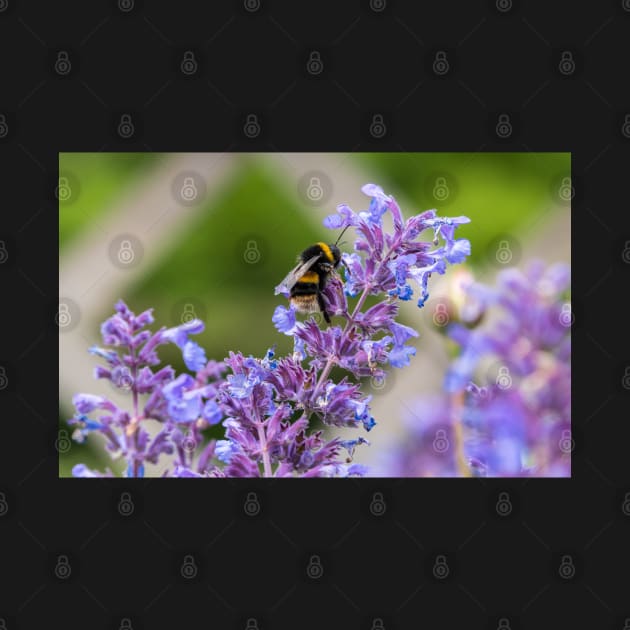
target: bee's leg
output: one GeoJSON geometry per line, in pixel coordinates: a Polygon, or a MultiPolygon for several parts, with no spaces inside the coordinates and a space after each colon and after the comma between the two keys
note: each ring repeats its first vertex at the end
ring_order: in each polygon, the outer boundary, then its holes
{"type": "Polygon", "coordinates": [[[318,304],[321,311],[324,317],[325,321],[330,325],[331,321],[326,309],[326,306],[322,295],[321,292],[318,292],[317,295],[318,304]]]}

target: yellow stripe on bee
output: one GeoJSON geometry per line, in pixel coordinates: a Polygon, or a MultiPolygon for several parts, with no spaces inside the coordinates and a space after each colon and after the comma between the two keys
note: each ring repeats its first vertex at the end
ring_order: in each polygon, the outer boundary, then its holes
{"type": "Polygon", "coordinates": [[[334,263],[334,258],[330,248],[329,245],[323,242],[318,242],[317,245],[319,245],[321,248],[324,254],[330,263],[334,263]]]}
{"type": "Polygon", "coordinates": [[[299,282],[308,283],[318,283],[319,281],[319,277],[317,273],[315,272],[309,271],[304,274],[299,280],[299,282]]]}

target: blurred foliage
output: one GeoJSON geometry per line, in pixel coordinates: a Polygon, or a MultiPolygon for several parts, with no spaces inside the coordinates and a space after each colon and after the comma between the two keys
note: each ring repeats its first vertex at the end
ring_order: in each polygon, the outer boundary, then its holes
{"type": "MultiPolygon", "coordinates": [[[[136,287],[132,289],[132,302],[137,310],[154,306],[157,321],[171,326],[180,325],[186,304],[192,304],[195,315],[206,321],[206,330],[196,338],[207,350],[209,358],[224,359],[229,349],[239,349],[245,354],[262,355],[271,344],[278,343],[278,352],[284,352],[293,347],[289,338],[276,332],[271,321],[271,315],[276,305],[283,302],[283,298],[274,295],[273,289],[296,263],[297,254],[307,245],[327,236],[324,228],[318,229],[291,200],[265,169],[252,163],[219,197],[211,200],[197,222],[193,222],[183,242],[163,259],[158,267],[136,287]]],[[[165,348],[163,355],[182,367],[181,354],[176,348],[165,348]]]]}
{"type": "MultiPolygon", "coordinates": [[[[301,250],[317,240],[332,240],[331,232],[312,220],[305,208],[297,207],[289,190],[295,182],[285,182],[257,156],[241,155],[241,168],[188,224],[186,234],[136,286],[126,288],[122,296],[136,313],[153,306],[157,326],[178,326],[190,304],[193,314],[204,321],[207,329],[195,338],[206,350],[208,358],[223,359],[231,349],[259,356],[276,343],[279,355],[292,350],[292,339],[276,332],[271,321],[273,309],[285,299],[272,293],[273,289],[294,265],[301,250]]],[[[431,208],[446,216],[468,215],[473,221],[459,229],[458,236],[470,239],[472,246],[471,265],[483,265],[487,248],[499,234],[516,234],[538,214],[552,211],[558,204],[557,183],[570,174],[570,153],[408,153],[388,154],[366,153],[353,155],[354,165],[365,172],[364,181],[377,183],[400,200],[405,216],[431,208]],[[438,178],[444,178],[449,191],[447,198],[437,201],[434,190],[438,178]]],[[[159,154],[61,154],[60,172],[67,172],[80,183],[79,199],[72,203],[60,205],[60,248],[113,207],[140,176],[150,176],[150,168],[166,156],[159,154]]],[[[108,464],[103,457],[88,458],[87,447],[74,445],[68,457],[64,457],[59,469],[66,472],[79,460],[102,470],[108,464]]],[[[179,371],[185,369],[178,349],[167,345],[159,350],[161,358],[179,371]]],[[[215,427],[207,435],[220,436],[223,428],[215,427]]],[[[101,316],[105,319],[113,312],[113,306],[101,316]]],[[[337,202],[334,198],[329,209],[332,213],[337,202]]]]}
{"type": "Polygon", "coordinates": [[[83,230],[98,221],[99,217],[115,206],[124,196],[131,185],[163,156],[161,154],[145,153],[61,153],[59,159],[60,183],[63,177],[70,190],[69,197],[65,200],[62,194],[59,198],[59,241],[61,249],[65,246],[83,230]]]}
{"type": "Polygon", "coordinates": [[[531,222],[533,216],[555,209],[560,202],[558,191],[563,178],[571,175],[570,153],[394,153],[390,154],[360,153],[355,156],[367,173],[375,173],[373,180],[395,196],[403,194],[417,206],[403,209],[406,215],[435,207],[439,214],[449,216],[465,215],[471,218],[471,223],[458,231],[458,236],[464,236],[472,242],[472,251],[469,263],[473,265],[483,264],[487,250],[498,235],[507,233],[517,236],[519,226],[531,222]],[[443,178],[448,194],[442,201],[435,193],[438,178],[443,178]]]}

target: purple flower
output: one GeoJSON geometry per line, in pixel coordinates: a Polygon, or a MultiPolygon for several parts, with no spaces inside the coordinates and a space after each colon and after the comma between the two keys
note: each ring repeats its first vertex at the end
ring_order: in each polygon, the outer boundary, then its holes
{"type": "Polygon", "coordinates": [[[446,218],[437,216],[433,210],[410,218],[405,225],[400,209],[392,196],[385,195],[381,188],[369,183],[362,190],[372,198],[369,211],[357,214],[345,205],[339,206],[337,219],[330,217],[324,222],[327,227],[338,228],[353,224],[361,236],[355,244],[355,250],[366,253],[365,261],[357,254],[345,254],[343,258],[346,265],[346,295],[355,296],[367,287],[370,293],[386,292],[391,296],[409,300],[413,290],[406,280],[412,279],[419,284],[421,291],[417,306],[422,307],[428,297],[427,283],[432,272],[444,274],[447,262],[461,264],[470,253],[470,243],[465,239],[454,239],[454,231],[458,226],[470,221],[467,217],[446,218]],[[432,230],[435,243],[440,236],[445,242],[445,246],[429,253],[429,243],[416,241],[417,235],[426,230],[432,230]],[[381,225],[382,217],[389,209],[394,221],[394,235],[384,234],[381,225]]]}
{"type": "Polygon", "coordinates": [[[339,476],[346,477],[365,477],[368,473],[368,467],[364,465],[360,464],[353,464],[348,466],[340,465],[339,476]]]}
{"type": "Polygon", "coordinates": [[[435,260],[435,262],[424,267],[418,267],[410,270],[409,277],[415,281],[418,285],[420,287],[421,293],[417,303],[419,307],[423,307],[429,297],[427,285],[432,273],[444,274],[446,270],[445,258],[440,257],[435,260]]]}
{"type": "Polygon", "coordinates": [[[450,417],[451,411],[448,399],[443,396],[429,396],[413,400],[406,408],[406,412],[403,418],[404,438],[380,454],[376,469],[379,476],[409,477],[451,477],[458,476],[455,447],[455,436],[450,417]]]}
{"type": "Polygon", "coordinates": [[[80,478],[90,478],[109,477],[113,477],[112,472],[108,469],[106,473],[102,473],[90,469],[84,464],[76,464],[72,469],[72,476],[80,478]]]}
{"type": "Polygon", "coordinates": [[[528,447],[526,442],[527,414],[516,392],[503,392],[492,387],[491,392],[478,397],[470,396],[468,402],[462,413],[462,422],[468,429],[464,449],[467,459],[482,461],[486,476],[518,476],[525,467],[528,447]]]}
{"type": "Polygon", "coordinates": [[[218,424],[221,420],[223,415],[221,409],[217,403],[212,400],[210,400],[205,403],[202,413],[203,418],[211,425],[218,424]]]}
{"type": "Polygon", "coordinates": [[[350,457],[354,455],[355,448],[361,444],[368,444],[369,446],[369,441],[362,437],[351,440],[344,440],[340,442],[341,446],[347,450],[350,457]]]}
{"type": "Polygon", "coordinates": [[[412,337],[418,337],[418,332],[412,328],[395,322],[393,322],[389,325],[389,329],[392,333],[394,337],[394,342],[395,346],[400,346],[404,345],[406,341],[412,337]]]}
{"type": "Polygon", "coordinates": [[[464,262],[471,252],[471,247],[470,242],[466,239],[458,239],[453,241],[452,245],[446,249],[445,255],[448,261],[453,264],[464,262]]]}
{"type": "Polygon", "coordinates": [[[176,327],[165,330],[162,334],[162,339],[174,343],[179,347],[183,349],[188,340],[188,335],[193,334],[197,334],[203,331],[205,326],[204,326],[203,322],[197,319],[193,319],[176,327]]]}
{"type": "Polygon", "coordinates": [[[401,368],[410,365],[410,356],[415,356],[416,352],[416,348],[408,346],[395,346],[389,353],[389,361],[392,366],[397,368],[401,368]]]}
{"type": "Polygon", "coordinates": [[[171,476],[179,478],[200,478],[206,476],[187,467],[177,463],[171,476]]]}
{"type": "Polygon", "coordinates": [[[349,254],[345,253],[341,255],[345,271],[346,281],[344,289],[345,293],[350,297],[355,297],[365,286],[366,281],[365,274],[365,270],[363,266],[363,260],[357,253],[349,254]]]}
{"type": "Polygon", "coordinates": [[[172,419],[178,422],[188,423],[197,420],[201,414],[202,410],[202,393],[200,389],[195,386],[195,380],[187,374],[183,374],[162,388],[162,392],[168,403],[168,411],[172,419]]]}
{"type": "Polygon", "coordinates": [[[358,313],[356,319],[363,326],[375,329],[381,329],[388,328],[394,324],[394,320],[398,313],[398,305],[388,301],[383,301],[369,308],[363,313],[358,313]]]}
{"type": "Polygon", "coordinates": [[[393,297],[397,297],[404,301],[409,301],[413,294],[413,290],[409,284],[403,284],[405,285],[398,286],[394,289],[389,290],[388,294],[393,297]]]}
{"type": "MultiPolygon", "coordinates": [[[[197,320],[168,330],[163,328],[154,333],[144,328],[154,320],[150,309],[137,316],[120,300],[116,305],[114,315],[101,325],[104,345],[115,346],[111,349],[94,346],[89,351],[107,362],[108,367],[97,366],[94,377],[108,379],[117,387],[130,391],[133,408],[130,413],[101,395],[77,394],[73,400],[77,413],[68,423],[75,428],[72,438],[82,442],[95,431],[101,433],[106,441],[106,449],[114,456],[122,456],[127,464],[125,475],[131,477],[143,477],[146,461],[156,465],[163,456],[175,455],[176,459],[173,475],[184,476],[193,464],[194,447],[202,441],[201,428],[218,423],[225,414],[214,399],[221,384],[225,364],[206,361],[204,351],[195,343],[187,339],[188,335],[200,332],[204,325],[197,320]],[[197,372],[196,379],[186,373],[177,377],[171,366],[164,366],[154,371],[151,367],[160,363],[156,350],[160,345],[171,341],[181,347],[187,367],[197,372]],[[142,423],[149,418],[163,423],[164,427],[152,440],[142,423]],[[148,396],[142,407],[141,396],[148,396]],[[92,413],[97,413],[97,418],[88,417],[92,413]]],[[[93,472],[80,465],[73,469],[74,476],[93,476],[93,472]]],[[[207,459],[213,455],[209,444],[201,453],[207,459]]],[[[201,472],[215,469],[206,461],[201,472]]]]}
{"type": "Polygon", "coordinates": [[[389,362],[394,367],[401,368],[410,364],[410,357],[416,355],[416,348],[404,345],[406,341],[413,337],[418,337],[418,332],[407,326],[393,322],[389,325],[389,329],[393,334],[393,340],[394,346],[389,352],[389,362]]]}
{"type": "Polygon", "coordinates": [[[250,378],[245,374],[238,374],[234,375],[231,375],[227,378],[229,394],[233,397],[238,399],[242,399],[246,398],[252,394],[254,386],[256,385],[256,381],[250,378]]]}
{"type": "Polygon", "coordinates": [[[73,404],[79,413],[86,414],[96,409],[102,409],[110,411],[115,411],[115,405],[103,397],[89,394],[78,394],[73,397],[73,404]]]}
{"type": "Polygon", "coordinates": [[[292,335],[296,325],[296,314],[294,309],[290,307],[288,309],[281,305],[280,305],[276,307],[272,320],[275,326],[278,331],[288,335],[292,335]]]}
{"type": "Polygon", "coordinates": [[[434,475],[432,454],[423,446],[424,432],[439,426],[444,438],[453,446],[453,458],[442,474],[497,476],[570,476],[570,457],[565,444],[570,440],[571,402],[570,331],[558,320],[558,311],[565,301],[564,292],[569,286],[570,271],[567,265],[545,266],[535,260],[523,270],[507,269],[499,274],[494,285],[486,287],[477,283],[469,283],[464,290],[482,303],[485,317],[472,324],[451,323],[446,332],[459,350],[446,371],[444,396],[436,400],[416,402],[413,422],[403,444],[392,448],[384,468],[400,471],[406,476],[434,475]],[[560,446],[564,438],[565,449],[560,446]]]}
{"type": "Polygon", "coordinates": [[[202,369],[205,365],[207,361],[204,350],[196,343],[192,341],[188,341],[184,344],[183,351],[183,358],[187,368],[196,372],[202,369]]]}
{"type": "Polygon", "coordinates": [[[306,357],[305,344],[303,340],[296,336],[293,340],[294,342],[293,356],[294,360],[301,361],[305,359],[306,357]]]}
{"type": "Polygon", "coordinates": [[[361,217],[369,222],[380,225],[382,216],[388,209],[388,204],[392,201],[392,197],[386,195],[380,186],[373,184],[367,184],[362,187],[362,192],[371,198],[370,206],[368,212],[360,213],[361,217]]]}
{"type": "Polygon", "coordinates": [[[111,365],[117,365],[120,363],[119,358],[117,352],[113,351],[108,351],[101,348],[97,346],[93,346],[89,348],[89,352],[104,359],[111,365]]]}
{"type": "Polygon", "coordinates": [[[378,340],[373,340],[369,339],[362,342],[361,347],[365,355],[365,359],[359,353],[358,358],[358,362],[362,363],[365,362],[371,369],[375,368],[377,364],[385,363],[389,358],[388,348],[392,342],[392,336],[386,336],[378,340]]]}
{"type": "Polygon", "coordinates": [[[324,223],[325,227],[335,230],[338,229],[353,225],[358,225],[358,219],[353,211],[345,204],[340,204],[337,208],[337,215],[332,215],[325,218],[324,223]]]}
{"type": "Polygon", "coordinates": [[[221,461],[225,463],[230,463],[231,458],[234,453],[238,451],[237,445],[235,442],[228,440],[217,440],[215,448],[215,454],[217,458],[221,461]]]}
{"type": "Polygon", "coordinates": [[[73,439],[79,443],[84,442],[85,438],[93,431],[103,429],[104,425],[100,422],[90,419],[85,415],[80,413],[74,417],[68,420],[68,425],[76,427],[72,435],[73,439]]]}
{"type": "MultiPolygon", "coordinates": [[[[368,471],[362,464],[349,464],[359,446],[370,446],[362,435],[353,439],[325,438],[315,423],[367,432],[377,424],[370,410],[371,398],[362,392],[361,378],[385,378],[385,366],[407,366],[416,349],[405,344],[419,333],[398,321],[398,300],[410,300],[413,280],[421,287],[420,306],[428,297],[428,281],[432,273],[445,273],[447,263],[462,262],[471,250],[467,240],[454,238],[454,230],[467,218],[439,218],[433,210],[405,220],[398,204],[377,185],[368,184],[361,189],[370,199],[367,209],[356,213],[344,203],[324,222],[332,230],[352,226],[356,233],[353,252],[342,254],[345,283],[337,273],[331,273],[320,295],[328,314],[343,323],[320,327],[314,317],[299,322],[293,307],[278,306],[271,317],[276,330],[293,338],[293,353],[279,358],[271,348],[261,359],[231,351],[224,362],[207,361],[204,349],[189,337],[205,330],[200,319],[152,332],[146,328],[154,322],[151,309],[136,316],[122,300],[116,304],[115,313],[101,325],[104,348],[95,346],[89,351],[107,364],[96,368],[95,375],[131,392],[129,411],[102,397],[88,394],[75,395],[76,416],[69,423],[75,427],[74,439],[83,440],[95,431],[104,435],[108,452],[125,460],[127,477],[143,477],[146,462],[157,466],[169,462],[163,476],[186,477],[276,477],[361,476],[368,471]],[[181,349],[185,366],[195,374],[178,374],[169,366],[160,366],[159,347],[171,342],[181,349]],[[201,431],[220,422],[224,429],[223,439],[207,441],[201,431]],[[433,252],[429,242],[416,240],[426,230],[445,242],[433,252]],[[148,420],[161,423],[161,428],[153,438],[144,423],[148,420]],[[393,221],[393,232],[384,228],[383,218],[389,211],[393,221]],[[368,296],[378,296],[377,302],[366,308],[368,296]],[[357,298],[350,308],[347,297],[357,298]],[[333,367],[346,373],[339,378],[333,367]]],[[[99,474],[79,465],[72,472],[79,477],[99,474]]],[[[274,292],[288,297],[288,288],[278,284],[274,292]]]]}

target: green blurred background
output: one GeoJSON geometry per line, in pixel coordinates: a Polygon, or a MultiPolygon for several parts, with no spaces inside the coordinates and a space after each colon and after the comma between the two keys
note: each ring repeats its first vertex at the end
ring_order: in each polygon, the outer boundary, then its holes
{"type": "MultiPolygon", "coordinates": [[[[317,240],[335,241],[337,235],[321,226],[322,218],[334,212],[337,203],[347,203],[357,211],[365,209],[369,200],[360,193],[362,183],[374,182],[396,197],[406,216],[431,208],[446,216],[467,215],[472,220],[457,233],[472,242],[471,268],[482,277],[494,271],[497,242],[507,239],[513,247],[516,263],[530,251],[529,240],[537,241],[536,254],[567,258],[570,248],[570,155],[566,153],[497,153],[215,154],[65,153],[60,155],[60,182],[71,194],[59,194],[60,295],[69,296],[80,306],[80,326],[60,335],[60,431],[72,434],[65,422],[73,413],[71,395],[79,390],[113,396],[113,387],[90,377],[97,360],[86,353],[90,344],[99,343],[99,323],[111,314],[115,300],[122,297],[136,313],[153,306],[157,325],[178,325],[187,312],[205,320],[207,330],[196,338],[210,358],[223,359],[231,349],[258,356],[275,343],[280,354],[293,347],[289,338],[276,332],[270,320],[274,309],[283,299],[272,291],[293,265],[298,252],[317,240]],[[127,270],[112,265],[107,253],[120,233],[134,235],[142,245],[143,257],[127,270]],[[543,234],[561,226],[565,252],[549,252],[543,234]],[[187,176],[192,177],[197,196],[193,205],[177,196],[187,176]],[[314,196],[308,193],[313,184],[320,189],[314,196]]],[[[102,470],[107,466],[118,472],[122,470],[89,441],[60,454],[59,474],[66,477],[77,462],[102,470]]],[[[178,349],[164,346],[159,355],[179,371],[185,369],[178,349]]],[[[215,426],[213,435],[219,436],[223,428],[215,426]]]]}

